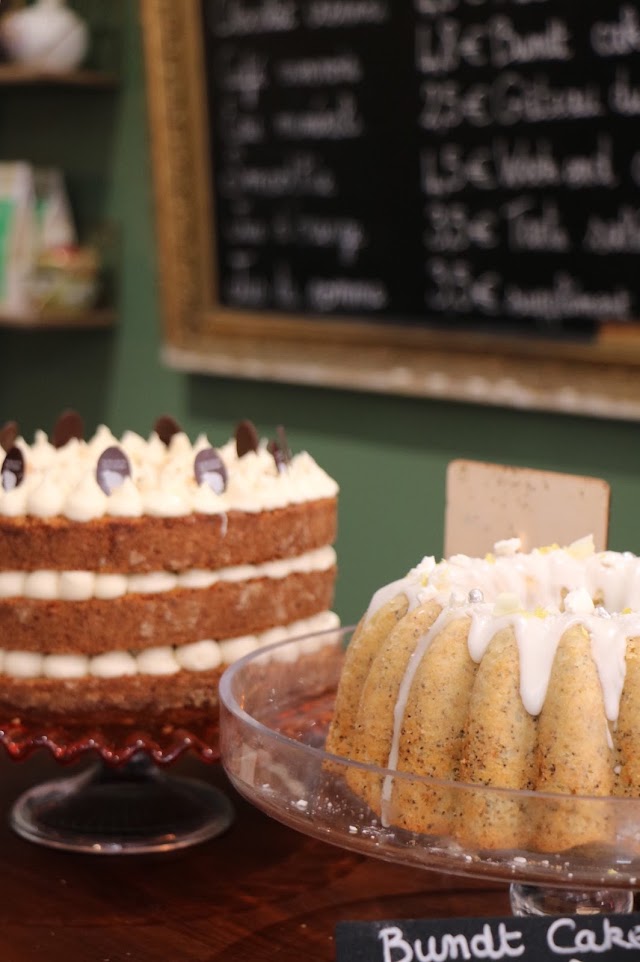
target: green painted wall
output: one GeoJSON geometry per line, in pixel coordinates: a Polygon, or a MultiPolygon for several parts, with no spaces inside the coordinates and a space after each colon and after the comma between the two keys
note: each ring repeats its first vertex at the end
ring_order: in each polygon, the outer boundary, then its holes
{"type": "Polygon", "coordinates": [[[49,429],[62,407],[74,406],[84,414],[88,429],[106,421],[117,433],[128,427],[147,433],[157,414],[170,412],[191,432],[206,430],[214,444],[225,440],[240,417],[251,417],[266,434],[284,422],[294,449],[307,448],[341,483],[339,551],[340,573],[336,606],[344,621],[356,620],[375,586],[398,577],[425,554],[442,552],[445,466],[456,456],[605,477],[613,487],[610,547],[640,551],[640,424],[612,422],[427,401],[188,375],[166,369],[159,361],[158,299],[141,44],[134,2],[126,4],[122,90],[116,94],[0,91],[0,157],[34,156],[41,162],[61,163],[68,169],[71,194],[85,219],[108,217],[119,225],[121,245],[120,322],[116,331],[64,333],[0,331],[0,419],[17,418],[27,436],[39,425],[49,429]]]}

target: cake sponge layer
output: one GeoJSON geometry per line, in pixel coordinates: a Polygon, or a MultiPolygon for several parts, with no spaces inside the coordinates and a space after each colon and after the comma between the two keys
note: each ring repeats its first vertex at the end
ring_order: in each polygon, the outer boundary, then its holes
{"type": "Polygon", "coordinates": [[[178,517],[100,518],[84,523],[76,523],[62,517],[43,519],[27,516],[14,518],[0,516],[0,571],[65,570],[86,570],[104,573],[143,573],[166,570],[212,569],[259,563],[301,554],[334,542],[336,535],[336,498],[325,498],[258,513],[234,511],[215,515],[193,514],[178,517]]]}
{"type": "Polygon", "coordinates": [[[136,651],[164,645],[179,645],[206,638],[220,640],[255,633],[312,616],[331,607],[336,571],[335,567],[323,571],[296,572],[282,579],[259,578],[240,582],[218,582],[206,589],[181,589],[149,595],[128,595],[112,600],[93,599],[77,602],[14,598],[0,600],[0,635],[5,650],[14,650],[95,655],[105,651],[119,650],[136,651]]]}

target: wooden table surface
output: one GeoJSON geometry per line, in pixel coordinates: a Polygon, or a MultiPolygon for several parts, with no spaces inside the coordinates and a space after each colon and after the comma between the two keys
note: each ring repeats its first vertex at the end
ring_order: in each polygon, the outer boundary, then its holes
{"type": "Polygon", "coordinates": [[[334,959],[334,929],[339,920],[509,915],[507,886],[405,868],[345,851],[296,833],[265,816],[234,793],[219,765],[207,765],[194,758],[183,758],[173,767],[176,772],[201,778],[223,789],[233,802],[236,815],[233,825],[220,837],[177,853],[136,856],[88,855],[44,848],[19,838],[7,824],[12,801],[27,788],[48,778],[73,774],[78,768],[58,766],[46,751],[39,751],[26,761],[12,762],[0,749],[0,962],[246,962],[266,960],[317,962],[334,959]]]}

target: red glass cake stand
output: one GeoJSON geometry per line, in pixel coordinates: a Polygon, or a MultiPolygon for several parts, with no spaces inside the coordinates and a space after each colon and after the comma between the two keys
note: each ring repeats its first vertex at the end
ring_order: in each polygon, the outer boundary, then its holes
{"type": "Polygon", "coordinates": [[[604,913],[631,912],[640,874],[640,799],[583,797],[488,788],[409,775],[346,760],[323,750],[346,648],[351,629],[341,629],[301,640],[273,645],[250,654],[226,670],[220,685],[220,743],[223,765],[237,790],[269,815],[294,829],[339,846],[392,862],[454,874],[490,878],[510,882],[512,912],[517,915],[604,913]],[[522,849],[484,850],[451,835],[425,835],[386,826],[348,787],[348,778],[359,772],[381,781],[387,778],[404,781],[407,792],[445,793],[453,810],[461,810],[465,793],[471,793],[492,811],[505,804],[519,806],[528,818],[544,818],[551,813],[565,825],[573,826],[585,820],[607,826],[606,843],[585,847],[576,844],[558,853],[545,852],[532,842],[522,849]],[[301,643],[308,651],[294,662],[293,656],[301,643]]]}
{"type": "Polygon", "coordinates": [[[58,762],[66,765],[91,754],[95,762],[79,774],[47,781],[28,790],[16,800],[10,814],[10,826],[25,839],[49,847],[101,854],[147,853],[180,849],[214,837],[224,831],[234,818],[231,804],[224,794],[203,781],[170,774],[168,766],[189,750],[207,763],[219,760],[217,717],[194,719],[180,726],[159,719],[142,724],[126,723],[95,725],[81,719],[54,721],[44,718],[13,719],[0,726],[0,741],[9,756],[17,762],[30,756],[36,749],[47,748],[58,762]]]}

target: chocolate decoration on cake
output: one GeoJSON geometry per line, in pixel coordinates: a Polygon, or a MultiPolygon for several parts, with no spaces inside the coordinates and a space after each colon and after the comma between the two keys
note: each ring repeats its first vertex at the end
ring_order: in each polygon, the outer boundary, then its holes
{"type": "Polygon", "coordinates": [[[155,431],[166,446],[169,446],[171,440],[175,434],[180,433],[182,429],[177,421],[172,417],[168,415],[163,415],[156,419],[154,426],[155,431]]]}
{"type": "Polygon", "coordinates": [[[131,469],[129,461],[125,453],[119,447],[111,446],[103,451],[98,460],[96,468],[96,479],[99,486],[106,495],[110,495],[123,484],[126,478],[131,476],[131,469]]]}
{"type": "Polygon", "coordinates": [[[286,471],[292,458],[285,431],[283,425],[277,426],[278,441],[271,439],[267,445],[267,449],[273,457],[279,472],[286,471]]]}
{"type": "Polygon", "coordinates": [[[224,464],[217,451],[214,448],[210,447],[202,450],[197,454],[194,463],[194,471],[196,479],[199,485],[205,483],[217,494],[223,493],[227,485],[227,472],[224,464]]]}
{"type": "Polygon", "coordinates": [[[1,484],[4,491],[10,491],[19,486],[23,479],[24,475],[24,456],[18,447],[11,447],[3,461],[0,471],[1,484]]]}
{"type": "Polygon", "coordinates": [[[0,430],[0,446],[7,452],[12,448],[19,433],[19,427],[16,421],[7,421],[0,430]]]}
{"type": "Polygon", "coordinates": [[[75,439],[82,440],[84,433],[84,423],[82,418],[74,409],[67,409],[59,416],[54,427],[52,435],[52,443],[55,448],[60,448],[66,445],[70,440],[75,439]]]}
{"type": "Polygon", "coordinates": [[[287,470],[288,462],[285,452],[280,448],[279,443],[272,439],[267,443],[267,449],[274,459],[278,472],[283,472],[287,470]]]}
{"type": "Polygon", "coordinates": [[[236,449],[238,457],[240,458],[250,451],[257,451],[259,444],[259,437],[256,429],[253,423],[249,420],[242,420],[236,427],[235,431],[236,449]]]}

